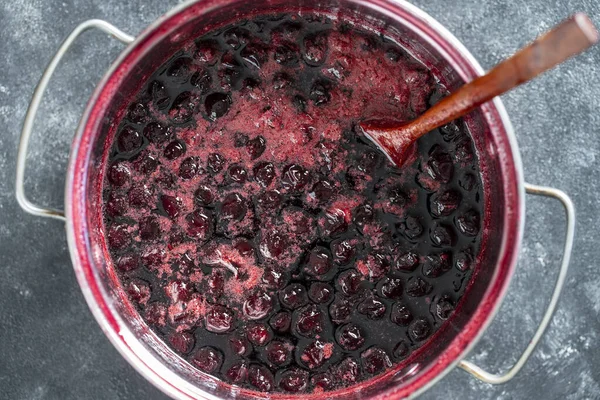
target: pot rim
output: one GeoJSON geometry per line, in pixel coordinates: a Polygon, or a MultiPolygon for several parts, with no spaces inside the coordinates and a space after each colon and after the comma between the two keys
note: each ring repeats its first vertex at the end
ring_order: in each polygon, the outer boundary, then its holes
{"type": "MultiPolygon", "coordinates": [[[[175,18],[192,6],[211,1],[191,0],[175,7],[152,23],[123,50],[104,75],[94,91],[81,118],[71,147],[65,190],[65,208],[67,239],[76,276],[89,308],[107,337],[126,360],[149,381],[166,394],[179,399],[197,398],[218,399],[214,395],[204,392],[200,394],[194,386],[167,368],[144,348],[133,333],[125,326],[104,289],[97,282],[100,278],[92,260],[89,238],[85,228],[87,224],[85,198],[87,162],[90,158],[93,143],[90,138],[96,130],[102,115],[113,94],[106,91],[111,79],[122,79],[115,75],[129,57],[137,50],[150,46],[165,35],[164,25],[169,22],[175,25],[186,21],[175,18]]],[[[488,287],[478,307],[464,327],[438,357],[438,362],[428,366],[420,376],[398,389],[376,397],[392,399],[418,396],[438,382],[463,359],[478,342],[500,308],[513,275],[524,231],[525,192],[522,163],[514,130],[502,101],[497,98],[481,107],[488,124],[504,130],[507,141],[501,148],[504,168],[508,167],[513,169],[515,185],[514,196],[516,200],[510,212],[505,212],[503,237],[492,285],[488,287]],[[498,267],[501,263],[506,265],[503,278],[498,278],[498,267]]],[[[484,74],[484,70],[475,58],[454,35],[427,13],[404,0],[371,0],[369,6],[384,13],[391,13],[414,31],[427,37],[429,42],[466,82],[484,74]]],[[[214,7],[209,4],[202,11],[207,12],[214,7]]]]}

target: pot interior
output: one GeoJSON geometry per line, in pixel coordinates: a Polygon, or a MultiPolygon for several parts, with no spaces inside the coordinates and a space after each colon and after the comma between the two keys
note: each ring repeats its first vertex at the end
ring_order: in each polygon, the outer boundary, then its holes
{"type": "MultiPolygon", "coordinates": [[[[351,21],[383,33],[399,43],[433,71],[435,76],[451,91],[478,74],[477,66],[457,48],[424,17],[408,5],[380,0],[369,3],[355,0],[302,1],[294,4],[279,0],[265,2],[217,1],[201,1],[179,10],[144,32],[141,37],[120,59],[98,90],[89,107],[88,119],[83,119],[81,135],[78,139],[69,189],[72,193],[73,206],[71,212],[79,217],[71,219],[78,259],[75,263],[92,309],[99,308],[103,327],[110,334],[118,334],[122,351],[134,365],[161,388],[176,396],[256,398],[262,395],[230,386],[198,371],[175,354],[147,327],[127,298],[112,267],[104,236],[102,217],[102,188],[104,166],[115,130],[129,100],[136,94],[156,68],[169,58],[182,46],[208,31],[253,15],[292,11],[314,11],[351,21]]],[[[328,393],[331,398],[364,398],[386,394],[401,397],[419,389],[457,360],[480,332],[497,306],[511,274],[520,235],[520,178],[513,151],[510,134],[495,104],[490,104],[470,114],[464,120],[474,141],[481,166],[486,211],[483,220],[484,239],[471,282],[451,319],[421,348],[391,371],[376,379],[362,383],[359,390],[340,390],[328,393]]],[[[269,397],[286,397],[278,394],[269,397]]]]}

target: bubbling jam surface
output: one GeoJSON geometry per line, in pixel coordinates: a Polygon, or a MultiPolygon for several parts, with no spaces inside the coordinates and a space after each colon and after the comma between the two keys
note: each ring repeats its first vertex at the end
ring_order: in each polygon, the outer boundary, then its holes
{"type": "Polygon", "coordinates": [[[143,319],[171,348],[197,368],[227,382],[258,391],[295,393],[333,390],[359,383],[392,368],[424,344],[451,316],[469,280],[480,248],[484,196],[472,140],[461,125],[451,124],[420,138],[413,160],[398,170],[355,128],[360,119],[382,117],[406,120],[419,115],[445,94],[429,70],[388,38],[325,16],[285,14],[244,21],[207,34],[174,55],[149,78],[120,122],[109,155],[103,194],[107,245],[122,284],[143,319]]]}

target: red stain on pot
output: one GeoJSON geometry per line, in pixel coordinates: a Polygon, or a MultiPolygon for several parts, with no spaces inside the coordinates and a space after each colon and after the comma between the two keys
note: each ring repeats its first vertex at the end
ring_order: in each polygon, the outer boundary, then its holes
{"type": "MultiPolygon", "coordinates": [[[[396,373],[398,369],[405,368],[416,360],[423,366],[422,371],[417,371],[414,379],[412,383],[401,386],[397,392],[392,391],[394,397],[409,393],[420,387],[443,369],[443,367],[449,365],[469,342],[480,329],[482,325],[488,318],[481,310],[487,308],[488,311],[494,307],[497,303],[497,298],[490,298],[489,295],[495,291],[497,294],[505,289],[506,281],[500,278],[511,271],[514,263],[514,254],[508,250],[504,255],[504,263],[500,262],[495,270],[496,274],[492,288],[487,288],[487,293],[479,293],[485,296],[479,307],[469,311],[470,319],[466,318],[465,326],[461,332],[453,339],[451,346],[441,346],[441,349],[435,349],[431,346],[422,347],[411,355],[406,361],[399,365],[393,370],[385,374],[372,379],[361,384],[361,389],[363,393],[367,393],[376,385],[384,384],[391,374],[396,373]],[[425,360],[433,358],[437,359],[437,363],[430,366],[425,360]],[[433,352],[435,355],[428,354],[433,352]]],[[[74,196],[69,212],[74,233],[79,232],[81,236],[76,236],[75,239],[84,244],[88,239],[86,235],[87,230],[82,231],[78,231],[76,227],[81,227],[90,223],[78,217],[84,215],[90,205],[85,198],[74,196]],[[78,210],[79,212],[72,212],[78,210]]],[[[80,194],[85,193],[80,191],[85,187],[81,183],[87,182],[87,172],[90,172],[85,168],[78,169],[77,166],[82,167],[87,163],[86,152],[81,153],[82,148],[91,149],[92,142],[86,142],[85,134],[83,140],[77,141],[75,150],[80,155],[73,163],[71,167],[71,171],[77,171],[82,175],[74,175],[72,184],[77,184],[76,188],[80,194]]],[[[96,279],[90,264],[86,263],[86,255],[90,255],[88,251],[82,252],[80,249],[79,253],[83,258],[84,262],[80,265],[86,273],[86,281],[91,287],[94,296],[98,302],[103,303],[104,294],[99,290],[94,282],[96,279]]],[[[89,119],[88,128],[88,141],[95,134],[94,115],[102,115],[102,99],[100,99],[95,108],[99,114],[92,113],[92,118],[89,119]]],[[[507,230],[516,229],[517,224],[510,225],[511,218],[514,218],[517,213],[508,213],[498,222],[506,226],[507,230]]],[[[510,196],[517,196],[516,185],[512,190],[509,184],[502,194],[502,200],[510,203],[510,196]]],[[[444,326],[431,338],[430,342],[435,342],[438,337],[444,337],[444,344],[448,342],[448,337],[444,331],[444,326]]],[[[506,164],[501,164],[503,170],[508,167],[507,171],[510,172],[510,153],[500,155],[507,158],[500,160],[506,164]]],[[[332,396],[337,396],[349,391],[356,390],[356,388],[350,388],[343,390],[339,390],[331,393],[332,396]]],[[[112,312],[111,307],[101,308],[104,315],[109,317],[112,312]]],[[[119,331],[118,324],[116,319],[108,320],[112,324],[114,331],[119,331]]],[[[504,249],[512,250],[516,245],[519,239],[518,235],[513,235],[514,242],[515,246],[505,247],[504,249]]],[[[487,274],[492,277],[492,272],[486,271],[478,271],[479,274],[487,274]]],[[[460,314],[461,308],[466,306],[461,303],[458,307],[456,314],[460,314]]],[[[484,224],[489,223],[489,217],[484,219],[484,224]]],[[[118,82],[118,75],[111,78],[118,82]]],[[[484,185],[490,184],[484,179],[484,185]]],[[[99,219],[94,222],[92,219],[91,223],[98,223],[99,219]]],[[[466,292],[475,290],[471,287],[466,292]]],[[[91,218],[99,218],[97,214],[91,218]]],[[[483,173],[485,178],[486,170],[484,169],[483,173]]],[[[473,309],[473,304],[468,306],[473,309]]],[[[102,240],[99,236],[96,240],[102,240]]],[[[100,192],[97,187],[96,193],[100,192]]],[[[280,395],[273,395],[274,398],[280,395]]],[[[489,229],[484,225],[484,229],[489,229]]],[[[486,194],[485,199],[489,198],[486,194]]],[[[487,117],[493,117],[493,114],[487,117]]],[[[104,257],[108,257],[107,253],[104,257]]],[[[461,61],[466,64],[466,61],[461,61]]]]}

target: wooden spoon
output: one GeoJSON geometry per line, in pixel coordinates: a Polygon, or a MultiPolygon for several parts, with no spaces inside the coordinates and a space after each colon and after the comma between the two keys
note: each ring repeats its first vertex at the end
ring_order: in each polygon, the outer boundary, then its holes
{"type": "Polygon", "coordinates": [[[582,52],[598,41],[598,33],[589,16],[578,12],[509,58],[499,64],[486,74],[465,85],[439,102],[413,121],[402,124],[396,122],[392,125],[379,121],[366,121],[360,124],[366,136],[382,149],[389,159],[398,166],[402,165],[411,152],[412,146],[421,136],[466,114],[488,101],[526,82],[577,54],[582,52]]]}

